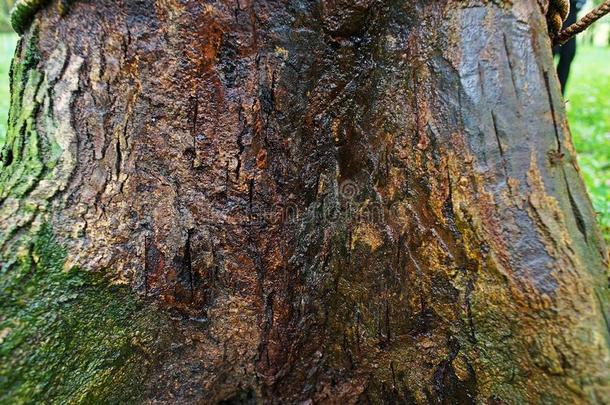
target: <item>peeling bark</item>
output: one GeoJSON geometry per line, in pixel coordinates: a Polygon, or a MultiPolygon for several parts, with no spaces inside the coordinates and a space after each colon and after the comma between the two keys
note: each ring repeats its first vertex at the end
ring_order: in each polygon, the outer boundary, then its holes
{"type": "Polygon", "coordinates": [[[606,253],[578,170],[553,65],[545,19],[536,0],[515,2],[393,1],[179,1],[75,2],[62,17],[54,4],[38,8],[20,42],[12,68],[12,105],[0,176],[3,316],[0,337],[11,350],[1,350],[0,381],[4,400],[48,398],[58,401],[81,400],[202,403],[299,403],[605,403],[610,401],[610,358],[606,253]],[[80,348],[46,358],[37,342],[63,340],[73,330],[80,348]],[[76,333],[84,327],[75,320],[90,317],[104,338],[76,333]],[[48,303],[52,315],[46,318],[34,309],[37,301],[48,303]],[[67,291],[76,294],[68,308],[58,296],[67,291]],[[69,365],[38,375],[48,363],[69,365]]]}

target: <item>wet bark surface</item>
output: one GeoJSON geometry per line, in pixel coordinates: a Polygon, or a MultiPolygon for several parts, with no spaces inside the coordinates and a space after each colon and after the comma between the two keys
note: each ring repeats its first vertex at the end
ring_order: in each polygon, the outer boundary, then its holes
{"type": "MultiPolygon", "coordinates": [[[[41,263],[30,234],[49,228],[66,253],[59,268],[100,275],[142,297],[147,316],[138,323],[121,311],[116,328],[161,331],[119,361],[104,362],[112,353],[93,353],[95,373],[63,369],[55,373],[90,381],[146,356],[138,399],[144,402],[225,403],[604,403],[610,400],[606,253],[578,170],[552,61],[546,23],[537,2],[374,1],[77,1],[61,14],[53,3],[39,10],[21,40],[13,67],[12,106],[7,144],[2,151],[1,201],[4,286],[12,284],[16,266],[41,263]]],[[[23,314],[4,317],[3,339],[11,339],[23,314]]],[[[130,368],[107,383],[132,378],[130,368]]],[[[3,371],[4,379],[33,365],[3,371]]],[[[13,381],[14,397],[28,392],[13,381]]],[[[4,353],[7,365],[15,363],[15,352],[4,353]]],[[[76,390],[82,399],[98,387],[76,390]]],[[[56,398],[75,398],[75,391],[56,398]]]]}

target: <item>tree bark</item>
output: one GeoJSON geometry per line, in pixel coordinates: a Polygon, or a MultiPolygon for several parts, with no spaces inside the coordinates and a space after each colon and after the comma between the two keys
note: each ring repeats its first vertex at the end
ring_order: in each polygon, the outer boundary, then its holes
{"type": "Polygon", "coordinates": [[[610,357],[606,252],[578,169],[553,64],[545,20],[537,1],[262,1],[134,1],[40,3],[20,16],[24,32],[13,61],[11,114],[0,176],[2,267],[0,388],[2,401],[238,403],[610,403],[610,357]]]}

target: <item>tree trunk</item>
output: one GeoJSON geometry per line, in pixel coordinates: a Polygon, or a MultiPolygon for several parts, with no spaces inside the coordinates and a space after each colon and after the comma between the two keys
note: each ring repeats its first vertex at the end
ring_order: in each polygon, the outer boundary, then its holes
{"type": "Polygon", "coordinates": [[[12,68],[12,104],[0,175],[2,265],[0,307],[0,397],[2,401],[224,403],[610,403],[610,358],[606,254],[578,169],[553,66],[546,24],[537,1],[494,2],[341,0],[132,1],[24,2],[15,21],[24,32],[12,68]]]}

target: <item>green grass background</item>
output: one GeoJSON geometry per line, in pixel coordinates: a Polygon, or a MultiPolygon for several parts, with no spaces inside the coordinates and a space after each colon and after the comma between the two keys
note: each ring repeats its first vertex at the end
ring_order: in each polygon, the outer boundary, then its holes
{"type": "Polygon", "coordinates": [[[16,34],[0,33],[0,147],[4,142],[7,129],[7,120],[10,101],[9,94],[9,75],[10,65],[18,37],[16,34]]]}
{"type": "Polygon", "coordinates": [[[597,219],[607,242],[610,242],[610,48],[598,48],[590,46],[579,46],[566,91],[568,118],[575,146],[577,150],[579,165],[595,209],[597,213],[597,219]]]}
{"type": "MultiPolygon", "coordinates": [[[[610,48],[597,48],[590,46],[580,46],[572,69],[571,80],[568,84],[566,97],[569,122],[577,151],[579,164],[597,214],[597,218],[606,240],[610,242],[610,48]]],[[[0,34],[0,146],[3,142],[6,132],[9,103],[9,69],[17,38],[16,34],[0,34]]]]}

